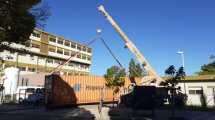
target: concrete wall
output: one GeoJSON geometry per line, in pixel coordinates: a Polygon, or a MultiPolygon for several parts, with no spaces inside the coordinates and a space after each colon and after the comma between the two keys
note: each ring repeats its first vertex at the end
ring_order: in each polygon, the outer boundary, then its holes
{"type": "Polygon", "coordinates": [[[45,79],[45,75],[48,75],[45,73],[36,73],[32,74],[20,75],[18,82],[18,86],[39,86],[43,87],[44,85],[45,79]]]}

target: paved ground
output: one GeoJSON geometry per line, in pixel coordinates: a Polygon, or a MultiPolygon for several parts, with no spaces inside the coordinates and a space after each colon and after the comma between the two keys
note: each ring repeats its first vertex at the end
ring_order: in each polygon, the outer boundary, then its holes
{"type": "MultiPolygon", "coordinates": [[[[97,105],[90,105],[80,106],[76,108],[62,109],[51,110],[47,110],[43,107],[21,106],[11,105],[13,106],[0,106],[0,119],[3,120],[95,120],[147,120],[167,120],[170,116],[171,112],[167,110],[156,110],[155,113],[155,117],[152,117],[150,112],[142,111],[133,111],[129,109],[111,109],[110,107],[106,107],[102,108],[102,110],[101,114],[99,114],[97,105]]],[[[215,111],[209,112],[204,112],[184,111],[176,111],[176,116],[180,117],[184,117],[188,118],[185,120],[215,120],[215,111]]],[[[180,120],[184,120],[181,118],[177,119],[180,120]]]]}

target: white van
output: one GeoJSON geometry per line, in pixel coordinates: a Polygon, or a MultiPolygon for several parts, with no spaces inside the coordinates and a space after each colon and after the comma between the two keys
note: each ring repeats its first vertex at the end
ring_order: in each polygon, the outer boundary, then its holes
{"type": "Polygon", "coordinates": [[[20,102],[24,100],[30,99],[29,98],[29,96],[35,94],[33,93],[43,92],[44,87],[43,89],[43,87],[33,86],[18,86],[17,90],[16,91],[16,100],[20,102]]]}

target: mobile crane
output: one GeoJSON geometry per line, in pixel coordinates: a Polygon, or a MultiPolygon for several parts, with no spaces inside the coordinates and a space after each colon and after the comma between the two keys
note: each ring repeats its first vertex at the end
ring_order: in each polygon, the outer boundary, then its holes
{"type": "Polygon", "coordinates": [[[160,84],[163,80],[164,81],[160,76],[158,76],[154,69],[153,69],[149,63],[143,55],[138,49],[135,45],[122,30],[116,22],[109,14],[105,9],[103,5],[100,5],[98,8],[98,9],[106,18],[112,26],[120,36],[125,43],[125,47],[129,49],[136,57],[139,62],[144,65],[144,67],[147,72],[147,76],[143,77],[143,85],[148,85],[152,83],[155,83],[156,86],[160,84]]]}

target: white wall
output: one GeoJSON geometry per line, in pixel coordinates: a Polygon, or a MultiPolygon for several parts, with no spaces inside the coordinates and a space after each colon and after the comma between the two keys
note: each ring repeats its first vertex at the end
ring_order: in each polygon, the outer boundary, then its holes
{"type": "Polygon", "coordinates": [[[209,83],[209,81],[205,82],[199,81],[191,82],[187,82],[183,83],[181,82],[177,85],[181,87],[182,92],[187,94],[188,98],[187,104],[190,105],[195,105],[200,106],[201,104],[200,96],[202,95],[198,94],[192,94],[188,92],[191,90],[203,90],[203,94],[204,94],[206,98],[207,106],[215,106],[215,102],[214,98],[215,92],[215,80],[211,80],[209,83]]]}
{"type": "MultiPolygon", "coordinates": [[[[45,64],[45,60],[44,58],[42,59],[38,59],[38,57],[36,56],[32,57],[28,54],[29,55],[23,55],[25,56],[19,55],[18,57],[18,61],[19,63],[32,64],[37,65],[37,58],[38,60],[38,65],[45,66],[46,62],[45,64]]],[[[0,53],[0,57],[1,57],[5,60],[7,61],[16,62],[17,53],[10,53],[10,52],[5,50],[5,51],[0,53]]],[[[63,69],[73,70],[85,72],[90,72],[90,69],[86,69],[80,68],[76,66],[75,67],[67,66],[63,66],[63,69]]],[[[91,61],[84,60],[76,58],[72,58],[72,60],[78,61],[83,63],[87,63],[91,64],[91,61]]],[[[56,67],[60,64],[52,63],[47,63],[47,67],[56,67]]],[[[63,54],[62,56],[64,56],[63,54]]]]}

